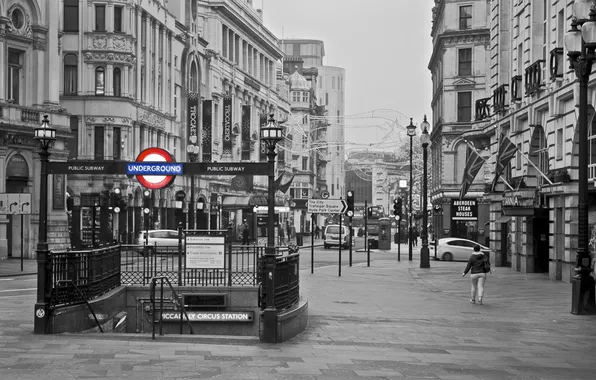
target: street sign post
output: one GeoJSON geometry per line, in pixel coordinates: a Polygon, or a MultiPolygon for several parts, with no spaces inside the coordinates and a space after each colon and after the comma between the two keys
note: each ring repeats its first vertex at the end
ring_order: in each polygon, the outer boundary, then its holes
{"type": "Polygon", "coordinates": [[[345,200],[337,199],[309,199],[307,202],[308,213],[343,214],[347,208],[347,204],[345,200]]]}

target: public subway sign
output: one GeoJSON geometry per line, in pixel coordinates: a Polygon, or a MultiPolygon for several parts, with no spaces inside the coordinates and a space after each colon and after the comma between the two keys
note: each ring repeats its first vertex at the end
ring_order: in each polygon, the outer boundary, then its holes
{"type": "Polygon", "coordinates": [[[143,150],[138,156],[135,163],[126,163],[126,175],[135,175],[140,184],[149,189],[160,189],[169,186],[174,180],[175,176],[183,174],[182,164],[175,163],[171,153],[161,148],[154,147],[143,150]]]}
{"type": "Polygon", "coordinates": [[[477,200],[453,200],[452,205],[452,220],[477,220],[478,216],[478,211],[477,200]]]}

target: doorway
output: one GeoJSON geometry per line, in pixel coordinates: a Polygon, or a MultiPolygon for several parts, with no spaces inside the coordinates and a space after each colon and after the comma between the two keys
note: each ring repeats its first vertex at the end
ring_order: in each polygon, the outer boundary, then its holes
{"type": "MultiPolygon", "coordinates": [[[[24,215],[8,215],[7,238],[7,242],[8,248],[7,257],[24,257],[28,256],[25,252],[26,245],[25,243],[26,239],[25,234],[27,228],[24,215]]],[[[8,177],[6,183],[6,193],[25,193],[28,189],[28,178],[22,177],[8,177]]]]}
{"type": "MultiPolygon", "coordinates": [[[[549,221],[547,214],[548,210],[545,209],[546,212],[542,212],[533,218],[533,253],[535,260],[535,272],[540,273],[549,273],[549,221]]],[[[535,213],[538,214],[538,210],[535,210],[535,213]]]]}

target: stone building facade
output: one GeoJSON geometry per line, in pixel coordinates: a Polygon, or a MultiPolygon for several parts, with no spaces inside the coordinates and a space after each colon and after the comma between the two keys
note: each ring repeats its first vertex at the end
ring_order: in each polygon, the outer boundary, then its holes
{"type": "MultiPolygon", "coordinates": [[[[593,184],[596,175],[593,143],[596,139],[596,129],[591,111],[587,136],[578,136],[578,83],[574,72],[570,69],[563,41],[571,22],[573,1],[548,2],[499,0],[472,4],[472,8],[479,8],[478,17],[490,27],[489,56],[478,61],[474,57],[471,64],[483,67],[487,80],[487,92],[474,100],[474,121],[469,129],[462,132],[462,136],[483,152],[490,175],[478,175],[476,188],[481,189],[490,206],[489,225],[489,241],[496,254],[495,261],[497,265],[505,265],[522,272],[545,272],[554,280],[569,282],[574,274],[578,241],[578,139],[588,139],[589,148],[588,163],[589,182],[593,184]],[[515,148],[515,154],[505,167],[501,177],[493,184],[498,152],[507,137],[515,148]]],[[[593,186],[589,185],[589,221],[592,231],[596,222],[596,195],[593,186]]],[[[435,24],[445,22],[441,14],[449,6],[442,1],[435,1],[435,24]]],[[[594,98],[591,94],[589,98],[590,109],[593,110],[594,98]]],[[[460,7],[471,2],[461,2],[460,7]]],[[[589,93],[593,93],[590,81],[589,93]]],[[[593,242],[589,248],[594,252],[593,242]]]]}

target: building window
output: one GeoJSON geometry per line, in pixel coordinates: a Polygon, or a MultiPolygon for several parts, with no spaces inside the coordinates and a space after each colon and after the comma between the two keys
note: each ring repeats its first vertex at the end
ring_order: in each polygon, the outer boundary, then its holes
{"type": "Polygon", "coordinates": [[[561,128],[557,130],[556,135],[556,159],[560,160],[561,159],[563,158],[563,129],[561,128]]]}
{"type": "Polygon", "coordinates": [[[119,97],[121,96],[121,69],[117,67],[113,69],[113,95],[119,97]]]}
{"type": "Polygon", "coordinates": [[[119,127],[114,127],[113,130],[113,159],[116,160],[120,160],[122,157],[121,150],[122,152],[121,137],[121,128],[119,127]]]}
{"type": "Polygon", "coordinates": [[[178,107],[178,98],[179,90],[180,86],[179,85],[175,85],[174,94],[174,113],[175,117],[177,115],[178,107]]]}
{"type": "Polygon", "coordinates": [[[123,7],[121,6],[117,6],[115,7],[114,8],[114,32],[122,32],[122,25],[123,7]]]}
{"type": "Polygon", "coordinates": [[[64,57],[64,95],[77,95],[78,58],[75,54],[66,54],[64,57]]]}
{"type": "Polygon", "coordinates": [[[78,140],[79,142],[78,135],[78,116],[72,115],[70,118],[70,129],[72,137],[69,144],[70,150],[69,148],[69,152],[68,159],[76,159],[78,155],[78,145],[79,147],[78,140]]]}
{"type": "Polygon", "coordinates": [[[306,148],[308,144],[308,137],[305,133],[303,136],[302,134],[302,144],[303,148],[306,148]]]}
{"type": "Polygon", "coordinates": [[[98,95],[104,95],[105,93],[105,69],[102,67],[97,67],[95,71],[95,94],[98,95]]]}
{"type": "Polygon", "coordinates": [[[10,49],[8,51],[8,69],[7,98],[10,103],[16,104],[20,104],[20,90],[22,82],[23,68],[23,59],[24,55],[21,51],[10,49]]]}
{"type": "Polygon", "coordinates": [[[593,122],[589,131],[588,136],[588,148],[589,150],[588,155],[589,159],[588,161],[589,171],[588,178],[596,179],[596,122],[593,122]]]}
{"type": "Polygon", "coordinates": [[[327,93],[325,93],[325,105],[329,105],[329,94],[327,93]]]}
{"type": "Polygon", "coordinates": [[[104,158],[104,127],[102,126],[95,126],[95,134],[94,155],[94,159],[97,160],[103,160],[104,158]]]}
{"type": "Polygon", "coordinates": [[[78,32],[79,28],[78,24],[79,18],[79,11],[78,6],[79,0],[64,0],[64,22],[63,26],[64,28],[64,32],[78,32]]]}
{"type": "Polygon", "coordinates": [[[460,30],[464,30],[471,29],[472,9],[472,5],[467,5],[469,6],[461,6],[460,8],[459,21],[460,30]]]}
{"type": "Polygon", "coordinates": [[[300,92],[296,91],[293,91],[292,94],[292,101],[295,102],[299,102],[300,100],[300,92]]]}
{"type": "Polygon", "coordinates": [[[303,118],[302,124],[306,124],[304,125],[308,124],[308,115],[304,115],[303,118]]]}
{"type": "Polygon", "coordinates": [[[303,92],[303,97],[302,101],[305,103],[308,103],[309,101],[309,93],[307,92],[303,92]]]}
{"type": "Polygon", "coordinates": [[[459,76],[468,76],[472,74],[471,66],[472,66],[472,48],[466,48],[464,49],[459,49],[458,52],[459,57],[458,62],[459,63],[458,70],[459,76]]]}
{"type": "Polygon", "coordinates": [[[303,157],[302,160],[302,170],[306,171],[308,167],[308,159],[307,157],[303,157]]]}
{"type": "Polygon", "coordinates": [[[105,26],[105,9],[106,9],[105,5],[96,5],[95,8],[95,31],[106,31],[105,26]]]}
{"type": "Polygon", "coordinates": [[[471,121],[472,105],[472,99],[471,92],[458,92],[457,117],[457,122],[467,122],[471,121]]]}
{"type": "Polygon", "coordinates": [[[517,144],[517,151],[516,164],[516,168],[517,170],[521,170],[522,166],[522,146],[521,144],[517,144]]]}

